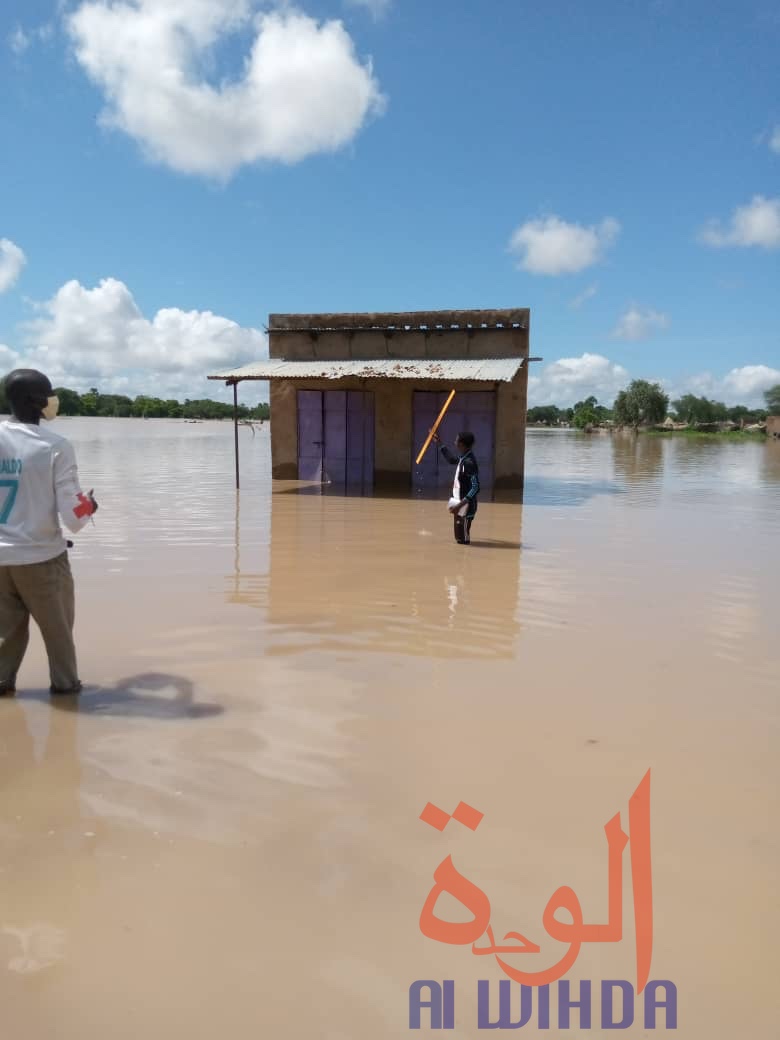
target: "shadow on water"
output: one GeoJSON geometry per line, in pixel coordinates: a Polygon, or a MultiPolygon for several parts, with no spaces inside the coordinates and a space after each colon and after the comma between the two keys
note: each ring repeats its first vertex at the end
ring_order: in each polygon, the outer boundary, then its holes
{"type": "Polygon", "coordinates": [[[19,696],[19,700],[32,699],[51,701],[52,706],[63,711],[115,717],[140,717],[164,720],[210,717],[224,713],[222,705],[207,702],[195,703],[193,683],[184,677],[162,673],[145,673],[117,681],[113,686],[86,687],[80,695],[74,696],[63,695],[51,696],[48,690],[32,691],[19,696]]]}
{"type": "Polygon", "coordinates": [[[471,548],[504,549],[508,549],[516,551],[526,548],[519,542],[506,541],[494,539],[471,539],[471,548]]]}
{"type": "Polygon", "coordinates": [[[541,477],[536,475],[526,476],[523,498],[523,506],[546,506],[550,505],[576,507],[584,504],[599,495],[618,495],[624,493],[624,489],[613,482],[606,480],[589,480],[541,477]]]}

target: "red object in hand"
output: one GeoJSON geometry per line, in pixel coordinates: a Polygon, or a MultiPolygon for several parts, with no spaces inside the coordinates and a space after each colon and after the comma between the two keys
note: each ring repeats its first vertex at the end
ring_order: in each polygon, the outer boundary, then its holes
{"type": "Polygon", "coordinates": [[[91,516],[94,512],[94,506],[89,497],[82,493],[78,495],[80,505],[74,508],[73,512],[78,519],[86,516],[91,516]]]}

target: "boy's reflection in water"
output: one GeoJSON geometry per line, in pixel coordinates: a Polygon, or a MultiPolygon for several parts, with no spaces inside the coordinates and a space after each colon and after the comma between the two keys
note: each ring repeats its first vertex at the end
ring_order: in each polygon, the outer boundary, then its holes
{"type": "Polygon", "coordinates": [[[55,708],[43,702],[6,700],[0,706],[0,855],[2,866],[4,898],[0,904],[0,969],[24,975],[40,972],[64,960],[71,935],[77,932],[84,901],[94,889],[95,873],[96,824],[82,818],[80,795],[82,773],[78,750],[78,713],[65,703],[55,708]]]}

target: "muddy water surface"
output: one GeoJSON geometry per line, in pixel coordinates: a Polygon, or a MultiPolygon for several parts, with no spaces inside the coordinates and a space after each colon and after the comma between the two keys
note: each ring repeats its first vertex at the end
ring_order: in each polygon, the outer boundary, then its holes
{"type": "MultiPolygon", "coordinates": [[[[255,1037],[394,1040],[408,1035],[408,986],[416,979],[456,980],[456,1037],[476,1037],[476,980],[503,977],[494,960],[423,938],[417,925],[435,867],[448,855],[489,897],[496,934],[517,930],[540,944],[540,954],[513,957],[524,971],[548,967],[566,952],[543,932],[542,912],[554,888],[571,885],[591,922],[607,920],[606,822],[619,811],[651,767],[655,945],[651,977],[677,983],[680,1037],[713,1040],[774,1035],[778,1015],[775,968],[777,837],[780,538],[780,444],[738,444],[531,432],[525,505],[482,503],[469,549],[456,547],[442,502],[311,494],[294,484],[271,487],[268,431],[241,430],[243,486],[238,504],[232,484],[232,428],[227,424],[62,419],[57,427],[76,443],[85,486],[94,486],[102,508],[71,554],[78,587],[78,645],[86,691],[78,704],[50,705],[43,647],[35,635],[14,701],[0,701],[0,1014],[8,1040],[255,1037]],[[417,819],[428,800],[450,812],[461,799],[486,814],[476,833],[453,822],[440,834],[417,819]]],[[[636,979],[630,873],[626,865],[624,942],[584,945],[570,979],[636,979]]],[[[646,1036],[641,1021],[625,1033],[646,1036]]]]}

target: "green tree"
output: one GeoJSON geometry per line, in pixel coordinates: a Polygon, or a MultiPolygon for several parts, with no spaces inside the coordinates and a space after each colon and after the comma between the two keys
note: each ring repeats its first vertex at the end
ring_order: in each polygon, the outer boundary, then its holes
{"type": "Polygon", "coordinates": [[[83,407],[81,397],[77,392],[64,387],[55,387],[55,393],[59,399],[59,410],[60,414],[70,416],[77,416],[83,414],[83,407]]]}
{"type": "Polygon", "coordinates": [[[760,422],[766,420],[766,413],[764,409],[751,409],[743,405],[739,405],[728,409],[727,415],[729,420],[736,423],[740,423],[744,421],[747,425],[760,422]]]}
{"type": "Polygon", "coordinates": [[[727,412],[727,416],[729,420],[736,423],[740,423],[743,420],[747,422],[751,421],[751,412],[745,405],[740,405],[729,408],[727,412]]]}
{"type": "Polygon", "coordinates": [[[129,415],[132,403],[131,399],[122,395],[104,394],[99,394],[97,400],[97,407],[96,414],[101,417],[112,417],[125,416],[129,415]]]}
{"type": "Polygon", "coordinates": [[[166,402],[158,398],[147,398],[146,418],[165,418],[167,415],[167,407],[166,402]]]}
{"type": "Polygon", "coordinates": [[[145,395],[138,395],[133,401],[131,407],[131,416],[141,418],[150,416],[153,409],[154,403],[153,399],[145,395]]]}
{"type": "MultiPolygon", "coordinates": [[[[187,399],[182,403],[174,399],[164,400],[146,395],[138,395],[134,400],[127,396],[115,394],[102,394],[94,386],[84,395],[65,387],[56,387],[55,392],[60,401],[60,415],[77,416],[171,418],[227,419],[233,418],[233,404],[205,399],[194,401],[187,399]]],[[[268,420],[270,416],[270,405],[266,402],[260,402],[255,406],[239,405],[238,414],[240,419],[268,420]]],[[[6,398],[2,381],[0,381],[0,414],[7,414],[10,410],[6,398]]]]}
{"type": "Polygon", "coordinates": [[[585,427],[597,425],[600,421],[599,414],[597,410],[598,405],[597,400],[594,396],[590,396],[583,401],[578,402],[574,405],[573,414],[571,422],[577,429],[584,429],[585,427]]]}
{"type": "Polygon", "coordinates": [[[114,408],[113,415],[116,417],[130,417],[132,413],[132,399],[123,395],[116,395],[114,398],[114,408]]]}
{"type": "Polygon", "coordinates": [[[617,395],[613,409],[615,422],[622,426],[630,426],[637,430],[640,426],[661,423],[666,416],[669,400],[668,396],[659,384],[641,380],[635,380],[617,395]]]}
{"type": "Polygon", "coordinates": [[[780,415],[780,383],[765,391],[764,396],[767,408],[769,414],[776,415],[780,415]]]}
{"type": "Polygon", "coordinates": [[[544,406],[537,406],[529,409],[527,413],[527,423],[543,423],[549,425],[556,425],[561,415],[560,409],[553,405],[548,405],[544,406]]]}
{"type": "Polygon", "coordinates": [[[703,397],[698,397],[691,394],[687,394],[672,403],[678,420],[686,423],[690,426],[697,424],[708,424],[725,421],[729,416],[729,412],[725,404],[703,397]]]}
{"type": "MultiPolygon", "coordinates": [[[[187,399],[182,410],[185,418],[211,419],[227,419],[233,417],[233,405],[208,399],[192,400],[187,399]]],[[[252,417],[268,418],[268,404],[257,406],[262,410],[260,415],[252,415],[258,410],[251,410],[245,405],[238,405],[238,417],[244,419],[252,417]]]]}
{"type": "Polygon", "coordinates": [[[82,414],[86,415],[93,416],[98,414],[98,410],[100,395],[97,388],[91,388],[88,393],[81,395],[82,414]]]}
{"type": "Polygon", "coordinates": [[[597,426],[611,418],[611,411],[604,406],[599,404],[594,396],[589,396],[588,398],[575,404],[570,421],[576,427],[581,429],[591,426],[597,426]]]}

